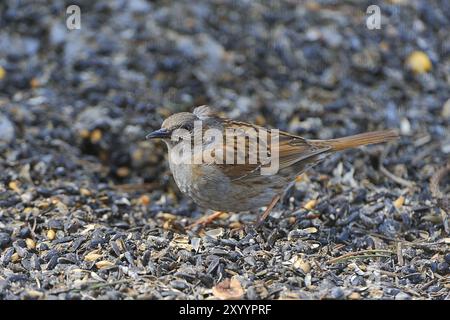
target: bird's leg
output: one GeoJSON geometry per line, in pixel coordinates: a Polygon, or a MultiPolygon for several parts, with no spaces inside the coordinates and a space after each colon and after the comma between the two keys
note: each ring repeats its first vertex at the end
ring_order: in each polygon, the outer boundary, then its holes
{"type": "Polygon", "coordinates": [[[213,221],[220,217],[224,212],[219,211],[215,211],[215,212],[205,217],[202,217],[197,220],[193,223],[187,226],[186,229],[191,229],[196,226],[200,224],[200,225],[204,226],[211,223],[213,221]]]}
{"type": "Polygon", "coordinates": [[[258,219],[256,223],[256,228],[259,228],[265,220],[270,213],[271,211],[280,199],[281,198],[280,195],[276,195],[272,200],[263,213],[258,219]]]}
{"type": "MultiPolygon", "coordinates": [[[[260,227],[270,213],[271,211],[280,199],[281,197],[280,195],[276,195],[271,201],[262,215],[258,217],[256,222],[254,224],[254,228],[257,229],[260,227]]],[[[241,231],[245,231],[245,225],[242,225],[242,226],[231,230],[231,231],[230,235],[235,234],[241,231]]]]}

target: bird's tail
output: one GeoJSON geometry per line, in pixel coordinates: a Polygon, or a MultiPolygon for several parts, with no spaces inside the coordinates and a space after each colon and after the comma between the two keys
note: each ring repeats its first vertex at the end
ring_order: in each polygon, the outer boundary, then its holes
{"type": "Polygon", "coordinates": [[[396,130],[383,130],[381,131],[377,131],[364,133],[345,137],[335,139],[325,140],[308,140],[308,142],[314,145],[327,146],[331,147],[331,151],[339,151],[351,148],[372,144],[382,143],[398,139],[399,136],[396,130]]]}

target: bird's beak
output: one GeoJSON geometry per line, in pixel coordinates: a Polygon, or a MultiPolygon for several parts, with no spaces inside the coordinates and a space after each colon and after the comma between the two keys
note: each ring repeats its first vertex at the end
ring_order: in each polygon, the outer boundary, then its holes
{"type": "Polygon", "coordinates": [[[158,130],[157,130],[146,135],[146,139],[164,138],[170,138],[171,135],[169,130],[162,128],[158,130]]]}

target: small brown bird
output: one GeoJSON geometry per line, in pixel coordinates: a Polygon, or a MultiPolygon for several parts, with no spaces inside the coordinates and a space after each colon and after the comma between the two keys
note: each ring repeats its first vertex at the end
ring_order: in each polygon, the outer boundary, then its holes
{"type": "Polygon", "coordinates": [[[296,177],[334,152],[365,145],[386,142],[399,138],[394,130],[370,132],[331,140],[310,140],[295,135],[242,122],[221,118],[209,106],[199,106],[192,113],[183,112],[172,115],[163,122],[160,129],[147,135],[147,139],[160,138],[167,144],[169,152],[169,164],[176,183],[182,192],[189,195],[199,206],[221,212],[240,212],[268,206],[258,221],[263,221],[284,193],[295,181],[296,177]],[[277,171],[267,170],[275,163],[277,171]]]}

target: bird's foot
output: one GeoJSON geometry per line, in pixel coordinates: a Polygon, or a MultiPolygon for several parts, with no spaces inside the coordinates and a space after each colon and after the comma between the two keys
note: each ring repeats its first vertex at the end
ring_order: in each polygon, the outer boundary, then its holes
{"type": "Polygon", "coordinates": [[[255,228],[256,230],[259,229],[271,212],[272,210],[280,199],[280,195],[276,195],[272,200],[263,213],[257,220],[255,223],[255,228]]]}
{"type": "Polygon", "coordinates": [[[190,230],[191,229],[199,225],[202,227],[204,227],[220,217],[224,212],[218,211],[217,211],[212,214],[204,217],[202,217],[200,218],[193,223],[187,226],[186,229],[190,230]]]}

